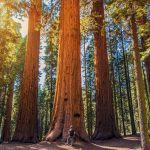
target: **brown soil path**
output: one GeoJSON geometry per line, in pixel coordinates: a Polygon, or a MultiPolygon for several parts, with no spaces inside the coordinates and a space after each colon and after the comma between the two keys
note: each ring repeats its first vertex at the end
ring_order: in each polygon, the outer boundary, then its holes
{"type": "Polygon", "coordinates": [[[67,145],[62,142],[55,142],[51,143],[47,142],[41,142],[38,144],[22,144],[18,143],[4,144],[0,144],[0,150],[140,150],[140,142],[139,137],[130,136],[120,139],[113,139],[105,141],[97,141],[93,143],[76,143],[74,147],[73,148],[67,145]]]}

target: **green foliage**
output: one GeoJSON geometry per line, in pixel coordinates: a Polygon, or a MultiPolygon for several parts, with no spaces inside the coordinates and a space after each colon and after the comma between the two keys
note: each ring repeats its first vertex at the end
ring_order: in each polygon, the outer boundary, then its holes
{"type": "Polygon", "coordinates": [[[21,37],[21,35],[20,31],[21,25],[15,21],[13,14],[10,8],[9,8],[4,5],[0,4],[0,38],[0,65],[0,105],[1,111],[0,116],[0,120],[1,124],[5,113],[5,111],[6,107],[5,107],[8,94],[8,89],[9,85],[13,82],[15,83],[14,87],[14,96],[12,116],[12,130],[14,129],[16,118],[18,106],[18,99],[20,91],[20,83],[22,76],[24,62],[25,50],[25,44],[26,40],[21,37]],[[2,9],[3,7],[8,9],[2,9]],[[6,88],[6,93],[5,91],[6,88]]]}
{"type": "Polygon", "coordinates": [[[20,24],[16,23],[13,19],[11,15],[9,10],[5,10],[1,13],[0,18],[0,37],[1,35],[0,44],[0,63],[4,65],[1,65],[0,68],[0,84],[1,86],[4,84],[8,83],[15,78],[16,72],[17,59],[17,55],[19,51],[19,46],[21,42],[21,35],[19,30],[20,28],[20,24]]]}

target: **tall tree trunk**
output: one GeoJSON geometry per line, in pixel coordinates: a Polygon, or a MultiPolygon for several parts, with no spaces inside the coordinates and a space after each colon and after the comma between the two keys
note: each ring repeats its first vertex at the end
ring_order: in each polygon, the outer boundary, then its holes
{"type": "Polygon", "coordinates": [[[7,85],[4,85],[2,90],[1,101],[0,100],[1,104],[0,114],[1,112],[0,119],[0,129],[2,129],[3,120],[4,114],[5,101],[7,93],[7,85]]]}
{"type": "Polygon", "coordinates": [[[19,109],[17,122],[15,132],[13,137],[13,141],[24,142],[30,142],[34,143],[38,141],[38,132],[37,107],[38,87],[38,76],[39,56],[40,36],[40,32],[39,25],[40,27],[41,10],[41,0],[37,0],[33,1],[31,0],[31,4],[29,14],[28,35],[27,45],[27,49],[25,58],[25,62],[23,76],[20,99],[19,105],[19,109]]]}
{"type": "Polygon", "coordinates": [[[60,44],[58,57],[57,76],[55,96],[54,100],[53,115],[52,123],[50,128],[49,131],[46,136],[46,140],[51,141],[55,140],[60,137],[61,137],[66,140],[68,133],[68,131],[70,127],[71,124],[79,135],[80,138],[84,140],[88,140],[87,135],[85,130],[84,121],[83,107],[81,87],[81,75],[80,52],[80,22],[79,17],[80,19],[79,6],[79,0],[61,0],[61,4],[60,25],[60,44]]]}
{"type": "Polygon", "coordinates": [[[113,86],[112,84],[113,90],[113,94],[114,102],[114,106],[115,118],[116,126],[118,129],[119,125],[118,118],[118,113],[117,109],[118,107],[116,95],[116,83],[114,73],[114,66],[113,68],[114,65],[112,61],[112,80],[113,84],[112,82],[113,86]]]}
{"type": "Polygon", "coordinates": [[[111,59],[110,57],[111,61],[111,72],[112,80],[111,78],[112,82],[112,87],[113,95],[114,105],[115,119],[117,130],[119,126],[118,117],[117,104],[117,100],[116,93],[117,95],[116,90],[116,84],[115,77],[114,66],[113,51],[111,41],[110,26],[109,28],[109,34],[110,40],[109,41],[110,55],[111,59]]]}
{"type": "MultiPolygon", "coordinates": [[[[145,62],[145,66],[147,74],[147,78],[149,87],[149,93],[150,91],[150,56],[146,58],[144,62],[145,62]]],[[[144,35],[141,37],[142,51],[145,51],[146,49],[146,39],[147,39],[149,35],[144,35]]],[[[140,23],[143,25],[147,23],[147,19],[146,15],[143,15],[140,19],[140,23]]]]}
{"type": "Polygon", "coordinates": [[[111,84],[109,77],[109,70],[107,54],[106,45],[106,35],[104,30],[103,32],[104,12],[103,0],[98,0],[93,2],[93,13],[94,17],[97,27],[95,27],[94,37],[95,53],[95,63],[96,83],[96,126],[95,131],[93,135],[93,139],[97,140],[100,139],[108,139],[114,137],[118,137],[119,135],[117,129],[116,129],[114,112],[113,107],[112,93],[111,84]]]}
{"type": "Polygon", "coordinates": [[[133,109],[132,98],[130,95],[130,90],[129,83],[130,81],[128,77],[130,77],[128,75],[127,68],[126,59],[124,45],[123,34],[121,29],[121,40],[122,44],[123,58],[124,62],[123,60],[124,66],[125,75],[126,87],[127,94],[128,104],[130,117],[131,125],[132,136],[133,135],[137,134],[136,133],[136,131],[135,122],[133,109]]]}
{"type": "Polygon", "coordinates": [[[84,57],[83,55],[84,59],[84,73],[85,87],[85,93],[86,107],[86,113],[87,125],[88,135],[90,135],[90,131],[89,120],[89,104],[88,91],[87,76],[87,69],[86,54],[86,48],[85,43],[86,45],[86,38],[84,34],[83,41],[83,43],[84,47],[83,45],[84,49],[83,47],[84,51],[84,57]]]}
{"type": "Polygon", "coordinates": [[[146,57],[145,64],[145,65],[147,76],[148,84],[149,94],[150,92],[150,55],[147,59],[146,57]]]}
{"type": "MultiPolygon", "coordinates": [[[[50,75],[49,73],[50,79],[50,96],[49,107],[50,119],[49,117],[50,123],[51,124],[52,119],[52,115],[53,101],[54,97],[53,99],[54,95],[54,85],[55,85],[54,81],[53,77],[54,79],[53,75],[54,77],[53,72],[54,67],[53,64],[54,66],[53,61],[51,61],[50,66],[50,73],[49,71],[50,75]]],[[[52,38],[50,38],[50,59],[53,60],[53,50],[54,52],[53,47],[52,38]]],[[[51,8],[53,6],[52,2],[54,1],[52,0],[51,1],[51,8]]],[[[49,125],[48,123],[48,127],[49,129],[49,125]]]]}
{"type": "Polygon", "coordinates": [[[44,114],[42,112],[39,117],[40,119],[39,123],[40,121],[39,128],[39,139],[42,140],[43,134],[43,130],[44,126],[43,128],[44,124],[43,126],[44,118],[44,114]]]}
{"type": "Polygon", "coordinates": [[[93,93],[92,86],[92,82],[93,82],[91,78],[92,78],[90,74],[90,92],[89,105],[89,137],[91,138],[93,130],[93,121],[92,117],[93,119],[93,114],[92,101],[92,91],[93,93]]]}
{"type": "Polygon", "coordinates": [[[48,104],[48,99],[46,99],[45,106],[46,110],[45,111],[45,132],[44,132],[46,135],[48,128],[48,109],[49,111],[48,107],[49,109],[48,104]]]}
{"type": "Polygon", "coordinates": [[[147,102],[149,110],[150,110],[150,100],[148,88],[146,77],[145,70],[144,66],[142,66],[143,75],[144,79],[145,90],[146,94],[147,102]]]}
{"type": "Polygon", "coordinates": [[[6,110],[4,119],[4,123],[2,133],[2,140],[6,142],[9,142],[11,139],[11,115],[12,109],[13,95],[14,86],[14,82],[13,82],[9,85],[8,89],[8,93],[9,91],[6,104],[6,110]]]}
{"type": "Polygon", "coordinates": [[[122,88],[121,81],[120,70],[120,66],[118,60],[119,60],[118,56],[118,52],[117,55],[117,69],[118,75],[119,87],[119,91],[120,105],[120,110],[122,122],[123,133],[125,137],[126,136],[126,132],[125,119],[125,115],[124,106],[123,99],[122,88]]]}
{"type": "MultiPolygon", "coordinates": [[[[127,69],[127,73],[128,83],[129,88],[128,86],[129,90],[129,96],[130,96],[132,101],[133,101],[132,94],[132,93],[131,89],[132,91],[131,86],[131,81],[129,67],[129,62],[127,54],[125,56],[127,69]]],[[[133,103],[132,105],[132,110],[133,108],[133,103]]],[[[135,123],[135,118],[134,121],[135,123]]],[[[134,111],[134,110],[133,109],[133,111],[134,111]]]]}
{"type": "Polygon", "coordinates": [[[132,33],[133,47],[133,51],[134,65],[135,77],[136,87],[138,103],[139,111],[140,124],[141,142],[142,150],[148,150],[150,149],[148,131],[147,113],[146,112],[146,104],[144,94],[144,83],[142,75],[142,71],[140,59],[140,51],[138,45],[138,40],[137,29],[135,20],[135,16],[133,13],[131,16],[131,29],[132,33]]]}

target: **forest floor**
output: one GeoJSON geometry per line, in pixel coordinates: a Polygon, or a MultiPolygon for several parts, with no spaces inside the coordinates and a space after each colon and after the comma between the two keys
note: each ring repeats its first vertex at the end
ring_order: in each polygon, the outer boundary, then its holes
{"type": "Polygon", "coordinates": [[[45,142],[41,142],[37,144],[22,144],[16,143],[4,144],[0,144],[0,150],[140,150],[140,138],[136,136],[130,136],[126,137],[118,139],[113,139],[105,141],[94,141],[94,143],[87,143],[81,142],[79,143],[75,143],[73,147],[71,147],[67,145],[62,142],[58,141],[59,142],[51,142],[53,143],[45,142]]]}

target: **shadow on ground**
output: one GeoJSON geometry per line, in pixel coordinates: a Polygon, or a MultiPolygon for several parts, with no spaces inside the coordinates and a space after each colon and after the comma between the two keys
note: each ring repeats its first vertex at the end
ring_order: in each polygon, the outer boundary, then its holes
{"type": "Polygon", "coordinates": [[[102,149],[104,146],[104,148],[116,150],[132,150],[130,149],[135,150],[140,150],[140,137],[138,136],[129,136],[127,137],[126,137],[118,139],[113,139],[105,141],[95,141],[94,143],[97,145],[101,145],[102,149]]]}
{"type": "Polygon", "coordinates": [[[107,148],[103,148],[99,145],[98,145],[91,143],[77,143],[72,147],[69,146],[61,142],[55,142],[51,143],[47,142],[42,142],[38,144],[22,144],[18,143],[4,144],[0,145],[0,150],[107,150],[107,148]]]}
{"type": "Polygon", "coordinates": [[[85,142],[75,143],[76,144],[72,147],[71,147],[60,141],[51,143],[49,142],[41,142],[37,144],[30,144],[14,143],[4,144],[0,144],[0,150],[132,150],[140,150],[140,142],[139,137],[136,137],[131,136],[120,139],[113,139],[105,141],[95,141],[92,143],[83,143],[85,142]]]}

